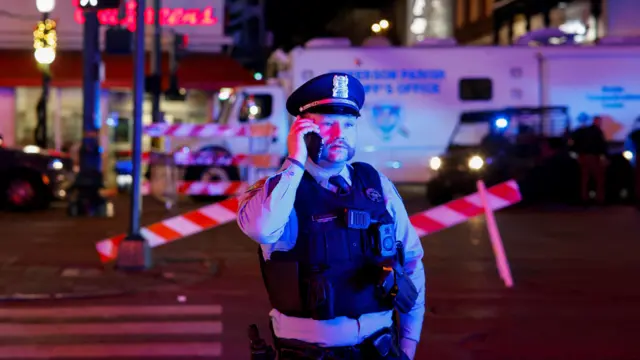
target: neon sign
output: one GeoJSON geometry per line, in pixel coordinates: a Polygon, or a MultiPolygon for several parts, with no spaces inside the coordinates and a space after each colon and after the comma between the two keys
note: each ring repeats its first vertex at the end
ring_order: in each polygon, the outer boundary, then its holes
{"type": "MultiPolygon", "coordinates": [[[[160,21],[161,25],[172,26],[212,26],[218,23],[218,19],[214,14],[214,8],[209,6],[202,9],[172,8],[160,8],[160,21]]],[[[136,26],[135,21],[137,4],[131,0],[125,4],[125,17],[119,21],[118,17],[119,9],[114,9],[98,10],[98,19],[101,24],[110,26],[119,25],[126,27],[129,31],[135,31],[136,26]]],[[[75,8],[74,20],[82,25],[85,21],[84,10],[79,7],[79,0],[72,0],[75,8]]],[[[154,24],[154,15],[155,10],[152,8],[145,9],[145,23],[149,25],[154,24]]]]}

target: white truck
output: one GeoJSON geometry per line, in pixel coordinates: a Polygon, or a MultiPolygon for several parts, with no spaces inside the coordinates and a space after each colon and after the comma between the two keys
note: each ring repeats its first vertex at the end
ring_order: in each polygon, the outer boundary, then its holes
{"type": "MultiPolygon", "coordinates": [[[[396,183],[426,183],[432,175],[429,165],[430,159],[441,154],[447,147],[451,135],[463,112],[516,107],[568,106],[573,127],[579,126],[579,120],[598,115],[604,116],[604,131],[609,141],[622,142],[640,115],[640,46],[632,46],[466,47],[349,47],[341,43],[327,48],[326,44],[295,49],[276,63],[281,70],[277,78],[271,79],[267,85],[239,87],[225,93],[219,121],[226,124],[271,122],[280,129],[269,149],[277,156],[286,155],[286,135],[291,119],[284,106],[289,92],[314,76],[333,71],[348,73],[361,80],[367,91],[365,104],[359,124],[358,146],[355,161],[368,161],[396,183]]],[[[227,149],[231,154],[248,152],[246,139],[227,139],[215,145],[227,149]]]]}

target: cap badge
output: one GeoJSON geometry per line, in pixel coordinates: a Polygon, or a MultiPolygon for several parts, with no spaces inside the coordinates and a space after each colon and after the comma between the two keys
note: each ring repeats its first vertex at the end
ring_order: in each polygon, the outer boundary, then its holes
{"type": "Polygon", "coordinates": [[[348,77],[345,75],[335,75],[333,78],[333,97],[342,98],[348,98],[348,77]]]}

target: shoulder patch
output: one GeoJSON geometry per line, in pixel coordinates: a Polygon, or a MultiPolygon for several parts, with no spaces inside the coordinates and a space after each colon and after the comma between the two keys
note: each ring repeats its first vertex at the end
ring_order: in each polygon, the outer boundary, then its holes
{"type": "Polygon", "coordinates": [[[267,181],[267,178],[264,178],[259,180],[248,188],[245,193],[249,193],[262,189],[265,185],[267,181]]]}

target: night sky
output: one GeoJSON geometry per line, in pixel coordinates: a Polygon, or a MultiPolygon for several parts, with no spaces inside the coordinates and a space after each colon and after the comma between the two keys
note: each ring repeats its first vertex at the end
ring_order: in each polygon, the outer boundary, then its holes
{"type": "Polygon", "coordinates": [[[273,33],[274,48],[282,47],[287,51],[296,46],[302,44],[311,38],[319,37],[336,36],[325,30],[325,25],[341,12],[354,8],[378,8],[393,2],[392,0],[271,0],[266,0],[265,12],[267,29],[273,33]]]}

